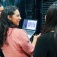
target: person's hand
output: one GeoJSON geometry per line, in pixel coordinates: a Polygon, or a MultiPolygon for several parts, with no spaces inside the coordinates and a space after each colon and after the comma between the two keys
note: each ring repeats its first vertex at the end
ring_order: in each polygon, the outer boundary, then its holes
{"type": "Polygon", "coordinates": [[[32,44],[34,44],[35,45],[37,41],[37,40],[41,35],[41,33],[37,35],[34,35],[34,36],[32,44]]]}
{"type": "Polygon", "coordinates": [[[33,40],[37,40],[41,35],[41,33],[37,34],[39,35],[34,35],[34,36],[33,40]]]}

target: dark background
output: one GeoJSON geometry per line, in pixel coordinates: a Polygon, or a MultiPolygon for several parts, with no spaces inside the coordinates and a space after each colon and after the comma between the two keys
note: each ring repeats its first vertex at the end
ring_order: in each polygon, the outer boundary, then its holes
{"type": "Polygon", "coordinates": [[[15,5],[19,8],[21,15],[22,19],[20,23],[19,28],[22,28],[24,18],[25,19],[31,19],[38,20],[38,22],[36,32],[35,34],[39,34],[42,30],[42,28],[43,28],[45,23],[45,19],[44,18],[48,7],[56,1],[57,0],[0,0],[1,4],[2,3],[4,7],[8,5],[15,5]]]}

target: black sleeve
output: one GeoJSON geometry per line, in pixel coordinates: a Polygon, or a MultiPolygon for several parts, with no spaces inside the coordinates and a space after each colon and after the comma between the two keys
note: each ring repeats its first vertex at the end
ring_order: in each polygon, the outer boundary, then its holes
{"type": "Polygon", "coordinates": [[[0,57],[4,57],[2,50],[0,48],[0,57]]]}
{"type": "Polygon", "coordinates": [[[41,36],[37,41],[35,48],[33,57],[46,57],[47,55],[47,40],[45,36],[41,36]]]}

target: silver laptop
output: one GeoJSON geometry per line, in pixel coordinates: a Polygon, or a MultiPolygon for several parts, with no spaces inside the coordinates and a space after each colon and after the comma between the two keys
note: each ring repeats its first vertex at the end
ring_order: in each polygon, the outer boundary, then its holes
{"type": "Polygon", "coordinates": [[[31,38],[36,31],[36,28],[38,20],[36,20],[24,19],[22,28],[27,32],[29,40],[31,38]]]}

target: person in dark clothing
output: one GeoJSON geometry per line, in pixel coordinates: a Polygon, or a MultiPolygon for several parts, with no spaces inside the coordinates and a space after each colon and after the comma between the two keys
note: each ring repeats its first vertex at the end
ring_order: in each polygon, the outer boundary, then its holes
{"type": "Polygon", "coordinates": [[[4,57],[4,55],[0,47],[0,57],[4,57]]]}
{"type": "Polygon", "coordinates": [[[43,30],[42,31],[41,35],[38,39],[34,50],[34,54],[33,57],[57,57],[57,4],[55,3],[51,5],[48,9],[46,15],[45,25],[43,30]]]}

